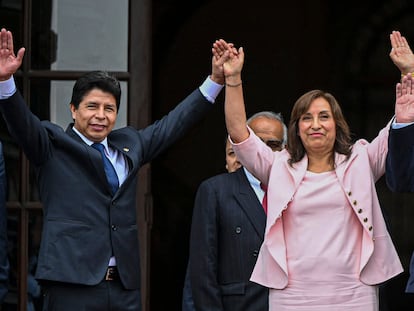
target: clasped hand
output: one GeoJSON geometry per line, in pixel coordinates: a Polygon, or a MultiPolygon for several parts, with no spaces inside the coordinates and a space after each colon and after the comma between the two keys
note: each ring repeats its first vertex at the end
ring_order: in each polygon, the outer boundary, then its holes
{"type": "Polygon", "coordinates": [[[243,48],[236,49],[233,44],[229,43],[222,39],[214,41],[212,50],[213,56],[217,59],[224,58],[223,67],[224,75],[226,79],[231,77],[240,76],[244,61],[244,55],[243,48]]]}

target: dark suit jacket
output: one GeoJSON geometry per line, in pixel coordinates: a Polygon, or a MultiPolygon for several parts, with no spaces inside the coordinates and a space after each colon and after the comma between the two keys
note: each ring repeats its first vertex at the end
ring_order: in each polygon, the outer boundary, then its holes
{"type": "Polygon", "coordinates": [[[193,299],[191,286],[189,272],[189,265],[187,265],[186,273],[184,283],[182,299],[182,311],[196,311],[194,304],[194,300],[193,299]]]}
{"type": "Polygon", "coordinates": [[[200,120],[213,105],[207,101],[197,89],[165,117],[142,130],[127,127],[112,131],[108,137],[108,144],[126,157],[130,173],[113,197],[108,185],[99,152],[83,142],[73,130],[71,124],[65,131],[60,127],[47,121],[41,121],[29,111],[22,97],[18,92],[8,99],[0,101],[0,109],[10,132],[20,145],[36,170],[40,194],[44,209],[43,229],[36,276],[39,280],[48,280],[91,285],[97,284],[103,279],[110,257],[114,253],[122,283],[128,289],[136,289],[140,287],[140,268],[138,234],[136,213],[137,172],[140,167],[167,149],[171,144],[184,135],[191,126],[200,120]]]}
{"type": "Polygon", "coordinates": [[[216,176],[203,182],[197,192],[192,222],[190,244],[190,280],[194,302],[197,311],[214,311],[218,310],[239,311],[268,311],[268,289],[249,281],[264,235],[266,217],[262,206],[248,181],[243,169],[237,171],[216,176]]]}
{"type": "MultiPolygon", "coordinates": [[[[414,192],[414,124],[400,129],[390,129],[389,142],[386,167],[386,179],[388,186],[392,191],[399,192],[414,192]]],[[[406,289],[407,292],[414,293],[414,254],[413,252],[410,265],[410,277],[406,289]]]]}
{"type": "Polygon", "coordinates": [[[5,167],[2,144],[0,142],[0,305],[7,293],[8,289],[9,264],[8,259],[8,249],[7,226],[6,203],[6,198],[7,186],[5,167]]]}

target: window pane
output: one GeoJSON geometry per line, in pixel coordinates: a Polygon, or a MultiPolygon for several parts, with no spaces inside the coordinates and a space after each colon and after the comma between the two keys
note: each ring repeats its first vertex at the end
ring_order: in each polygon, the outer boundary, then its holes
{"type": "Polygon", "coordinates": [[[96,70],[101,69],[109,71],[128,71],[128,0],[91,0],[87,1],[81,0],[33,0],[33,6],[32,48],[33,66],[37,69],[68,70],[96,70]]]}
{"type": "Polygon", "coordinates": [[[21,29],[23,14],[23,0],[0,0],[0,13],[1,27],[4,27],[9,30],[13,32],[14,42],[16,50],[22,46],[22,29],[21,29]]]}

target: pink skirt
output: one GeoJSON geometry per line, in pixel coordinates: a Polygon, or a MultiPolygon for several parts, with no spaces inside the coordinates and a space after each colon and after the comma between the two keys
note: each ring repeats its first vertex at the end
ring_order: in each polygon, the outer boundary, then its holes
{"type": "Polygon", "coordinates": [[[313,284],[290,280],[289,284],[284,290],[270,289],[269,294],[269,311],[379,311],[378,292],[378,287],[364,284],[360,282],[356,283],[348,283],[334,282],[330,285],[327,281],[313,283],[313,284]]]}

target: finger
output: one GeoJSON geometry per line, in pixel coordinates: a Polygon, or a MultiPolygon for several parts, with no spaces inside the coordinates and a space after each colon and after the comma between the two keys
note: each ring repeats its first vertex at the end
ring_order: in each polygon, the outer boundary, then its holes
{"type": "Polygon", "coordinates": [[[407,75],[407,80],[406,84],[407,84],[406,88],[406,92],[408,92],[405,94],[412,94],[412,84],[413,86],[412,76],[409,72],[407,75]]]}
{"type": "Polygon", "coordinates": [[[411,52],[409,44],[408,43],[408,42],[404,36],[401,37],[403,46],[407,47],[411,52]]]}
{"type": "Polygon", "coordinates": [[[217,58],[221,57],[224,52],[224,49],[221,48],[219,42],[218,44],[217,42],[213,44],[214,54],[217,58]]]}
{"type": "Polygon", "coordinates": [[[401,35],[399,31],[395,31],[395,36],[397,47],[399,47],[403,46],[403,41],[401,37],[401,35]]]}
{"type": "Polygon", "coordinates": [[[244,60],[244,51],[243,47],[240,47],[238,51],[242,60],[244,60]]]}
{"type": "Polygon", "coordinates": [[[7,33],[6,29],[2,28],[0,32],[0,49],[7,49],[7,33]]]}
{"type": "Polygon", "coordinates": [[[402,87],[401,83],[397,83],[396,86],[396,99],[397,99],[402,96],[402,87]]]}
{"type": "Polygon", "coordinates": [[[414,94],[414,79],[411,74],[410,77],[409,82],[410,80],[409,89],[409,94],[412,94],[410,95],[414,94]]]}
{"type": "Polygon", "coordinates": [[[227,43],[225,40],[221,39],[218,41],[218,45],[223,49],[226,49],[228,44],[227,43]]]}
{"type": "Polygon", "coordinates": [[[396,49],[395,48],[399,47],[399,32],[397,31],[392,31],[391,35],[390,36],[391,43],[392,47],[392,48],[396,49]]]}
{"type": "Polygon", "coordinates": [[[7,31],[7,47],[13,54],[14,49],[13,44],[13,37],[11,32],[9,31],[7,31]]]}
{"type": "Polygon", "coordinates": [[[217,62],[218,67],[219,66],[222,66],[229,58],[229,52],[227,51],[226,50],[222,56],[221,56],[217,62]]]}
{"type": "Polygon", "coordinates": [[[401,96],[406,95],[407,93],[407,76],[408,75],[404,76],[401,82],[401,96]]]}
{"type": "Polygon", "coordinates": [[[19,63],[21,63],[23,59],[25,52],[25,48],[21,47],[23,48],[20,48],[17,54],[17,57],[16,58],[19,63]]]}
{"type": "Polygon", "coordinates": [[[222,54],[226,49],[224,43],[225,45],[225,42],[223,43],[224,40],[218,40],[216,41],[214,46],[217,48],[218,52],[222,54]]]}

